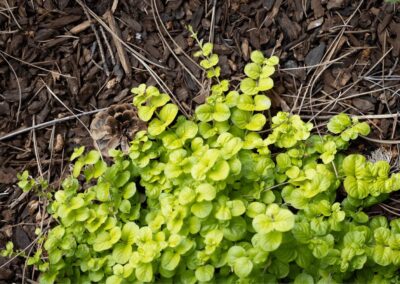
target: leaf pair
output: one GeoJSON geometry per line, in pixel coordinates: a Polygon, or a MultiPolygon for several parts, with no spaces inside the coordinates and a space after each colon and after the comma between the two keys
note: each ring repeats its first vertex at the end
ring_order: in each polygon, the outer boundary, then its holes
{"type": "Polygon", "coordinates": [[[294,226],[295,217],[288,209],[284,209],[275,204],[271,204],[266,209],[265,213],[255,216],[252,223],[254,228],[256,232],[263,234],[268,233],[272,231],[285,232],[291,230],[294,226]]]}
{"type": "Polygon", "coordinates": [[[183,147],[186,141],[195,137],[198,131],[198,125],[192,121],[182,120],[182,122],[178,123],[177,122],[177,127],[172,130],[169,130],[165,132],[162,136],[163,145],[168,149],[172,150],[177,149],[183,147]]]}
{"type": "Polygon", "coordinates": [[[370,130],[369,125],[365,122],[360,123],[356,117],[352,119],[346,114],[342,113],[335,116],[330,119],[327,126],[329,131],[335,134],[340,134],[340,137],[345,141],[354,140],[360,135],[365,136],[369,134],[370,130]]]}
{"type": "Polygon", "coordinates": [[[267,96],[263,95],[257,95],[253,97],[248,95],[241,95],[239,97],[236,105],[238,109],[245,111],[251,111],[249,112],[256,111],[262,111],[267,110],[269,109],[271,105],[271,101],[270,100],[267,96]]]}
{"type": "Polygon", "coordinates": [[[150,121],[148,128],[148,133],[153,136],[157,136],[164,132],[167,127],[173,122],[178,112],[178,107],[174,104],[166,104],[161,110],[158,115],[158,118],[155,118],[150,121]]]}
{"type": "Polygon", "coordinates": [[[246,129],[252,131],[259,131],[262,129],[266,122],[266,118],[263,114],[259,113],[252,115],[252,113],[250,112],[238,109],[235,109],[232,114],[232,118],[231,116],[232,121],[235,125],[241,129],[246,129]]]}
{"type": "Polygon", "coordinates": [[[199,159],[199,161],[192,167],[191,172],[192,177],[196,180],[203,180],[207,177],[215,181],[222,180],[226,179],[229,173],[230,169],[228,162],[224,160],[217,160],[220,156],[220,152],[216,149],[210,149],[205,152],[203,157],[199,159]]]}
{"type": "Polygon", "coordinates": [[[236,245],[237,246],[232,246],[228,251],[227,256],[227,260],[228,264],[232,267],[235,274],[240,278],[245,278],[249,276],[253,269],[253,263],[249,257],[248,258],[247,252],[243,247],[236,245]]]}
{"type": "Polygon", "coordinates": [[[231,114],[228,105],[227,105],[223,103],[215,103],[215,105],[205,104],[201,105],[196,108],[196,115],[198,119],[202,122],[209,122],[213,120],[217,122],[222,122],[228,120],[231,114]]]}

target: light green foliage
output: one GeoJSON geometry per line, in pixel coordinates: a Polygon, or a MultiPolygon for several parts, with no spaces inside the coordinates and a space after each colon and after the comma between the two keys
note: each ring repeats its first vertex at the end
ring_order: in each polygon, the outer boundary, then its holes
{"type": "Polygon", "coordinates": [[[9,257],[13,256],[14,252],[14,246],[13,242],[7,242],[6,245],[5,249],[1,250],[0,255],[4,257],[9,257]]]}
{"type": "Polygon", "coordinates": [[[341,113],[331,119],[327,126],[329,131],[335,134],[340,134],[340,137],[345,141],[354,140],[360,135],[364,136],[369,134],[370,130],[369,125],[365,122],[359,122],[357,118],[350,119],[350,118],[347,114],[341,113]]]}
{"type": "Polygon", "coordinates": [[[310,132],[312,128],[312,123],[304,123],[298,115],[291,115],[285,112],[279,112],[276,116],[272,118],[272,133],[268,136],[267,141],[268,144],[273,144],[278,147],[283,148],[290,148],[296,145],[296,142],[306,140],[310,136],[310,132]]]}
{"type": "MultiPolygon", "coordinates": [[[[218,57],[212,53],[212,44],[199,42],[200,51],[195,55],[203,57],[201,64],[216,81],[205,103],[197,107],[195,117],[190,120],[178,115],[178,107],[168,102],[170,98],[153,87],[141,85],[133,89],[134,103],[142,119],[148,121],[148,130],[138,132],[132,142],[128,156],[117,150],[112,151],[113,163],[106,165],[94,150],[85,154],[83,148],[76,149],[72,158],[75,162],[72,174],[63,181],[61,188],[56,191],[48,211],[58,223],[47,234],[43,247],[48,258],[41,258],[41,250],[29,262],[36,265],[41,272],[40,283],[141,283],[145,282],[172,283],[399,283],[398,269],[400,264],[400,220],[396,219],[389,222],[383,217],[370,218],[361,210],[387,197],[390,192],[400,189],[400,174],[390,174],[387,162],[370,163],[361,155],[344,156],[341,152],[347,148],[350,140],[369,132],[369,126],[341,114],[331,119],[327,128],[335,135],[311,136],[312,124],[303,122],[299,116],[281,112],[272,117],[271,125],[265,126],[267,121],[263,111],[269,110],[271,103],[265,91],[273,87],[271,76],[278,61],[277,57],[266,58],[261,51],[251,52],[251,63],[245,66],[246,78],[241,81],[239,90],[233,90],[228,80],[219,80],[218,57]],[[337,202],[336,195],[342,183],[348,196],[341,202],[337,202]],[[270,129],[266,135],[256,132],[262,129],[270,129]]],[[[21,177],[21,187],[30,188],[32,183],[25,172],[21,177]]],[[[8,245],[3,255],[10,255],[13,248],[8,245]]]]}
{"type": "Polygon", "coordinates": [[[33,191],[40,189],[39,194],[41,194],[41,191],[47,189],[48,185],[47,181],[42,178],[40,178],[36,180],[29,176],[29,171],[25,171],[21,174],[17,174],[17,177],[19,181],[17,184],[24,192],[33,191]]]}
{"type": "Polygon", "coordinates": [[[346,177],[344,181],[344,187],[349,197],[357,199],[364,199],[370,196],[375,197],[395,191],[400,189],[400,174],[396,173],[390,174],[390,165],[385,161],[378,161],[374,163],[367,161],[364,156],[353,154],[346,157],[343,161],[343,171],[346,177]]]}

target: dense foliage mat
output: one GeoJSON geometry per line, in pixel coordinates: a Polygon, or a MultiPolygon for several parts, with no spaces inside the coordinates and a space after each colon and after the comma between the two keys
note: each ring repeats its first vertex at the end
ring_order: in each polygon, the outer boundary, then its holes
{"type": "MultiPolygon", "coordinates": [[[[385,200],[391,191],[400,190],[400,174],[392,174],[389,163],[382,161],[372,163],[359,154],[343,155],[352,139],[369,133],[369,125],[343,114],[333,117],[327,126],[331,134],[320,136],[311,134],[314,125],[302,121],[299,116],[281,112],[267,120],[271,103],[265,92],[273,87],[272,76],[278,63],[278,57],[265,58],[261,51],[254,51],[238,90],[234,90],[229,81],[219,79],[218,55],[212,53],[212,43],[204,44],[193,34],[201,49],[195,56],[202,57],[200,65],[207,70],[207,76],[215,82],[205,103],[196,108],[195,117],[190,119],[180,115],[177,105],[171,103],[168,95],[151,86],[141,85],[132,90],[140,119],[148,123],[148,130],[136,132],[127,156],[118,150],[112,150],[113,163],[107,166],[98,152],[93,150],[85,154],[83,147],[76,150],[71,159],[75,161],[72,173],[55,193],[49,209],[57,224],[40,241],[44,246],[28,261],[42,271],[40,283],[132,283],[141,282],[184,283],[207,282],[236,283],[340,283],[344,282],[375,283],[398,283],[400,262],[400,219],[388,221],[384,216],[370,218],[362,209],[385,200]]],[[[20,178],[20,187],[27,189],[42,186],[24,174],[20,178]]],[[[11,244],[3,255],[13,253],[11,244]]]]}

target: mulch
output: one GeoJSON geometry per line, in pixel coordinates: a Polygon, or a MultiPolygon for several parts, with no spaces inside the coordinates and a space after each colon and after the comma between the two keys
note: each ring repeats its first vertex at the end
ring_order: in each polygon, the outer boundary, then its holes
{"type": "MultiPolygon", "coordinates": [[[[52,183],[68,170],[68,158],[73,148],[79,145],[93,146],[88,130],[96,110],[132,101],[131,88],[141,83],[153,85],[160,82],[174,94],[186,112],[191,113],[196,105],[204,101],[208,82],[203,72],[191,58],[196,47],[187,30],[187,25],[191,25],[201,39],[214,42],[220,60],[222,77],[229,78],[236,84],[243,78],[242,71],[249,58],[251,51],[259,49],[268,55],[277,54],[281,61],[275,80],[276,87],[269,94],[273,102],[273,110],[283,110],[298,114],[320,126],[322,132],[328,117],[341,112],[362,116],[368,115],[375,141],[359,141],[354,147],[367,154],[378,147],[391,153],[393,162],[398,158],[397,140],[400,135],[398,126],[400,71],[398,62],[400,53],[400,6],[374,0],[317,0],[295,1],[271,0],[234,0],[226,1],[174,0],[170,1],[148,0],[111,1],[107,0],[49,0],[37,1],[7,0],[0,3],[0,205],[1,211],[0,248],[10,239],[14,242],[16,248],[29,253],[33,247],[35,225],[49,226],[49,216],[44,212],[45,199],[29,194],[23,194],[16,184],[16,174],[26,169],[34,176],[42,175],[52,183]]],[[[36,281],[38,272],[25,266],[25,261],[18,258],[10,262],[0,257],[0,283],[19,283],[36,281]]]]}

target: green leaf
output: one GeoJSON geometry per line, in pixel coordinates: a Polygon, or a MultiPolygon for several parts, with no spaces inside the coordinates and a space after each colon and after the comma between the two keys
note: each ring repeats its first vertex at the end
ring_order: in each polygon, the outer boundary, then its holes
{"type": "Polygon", "coordinates": [[[137,236],[139,232],[139,226],[132,222],[128,222],[123,226],[121,234],[121,239],[128,244],[132,245],[133,243],[134,245],[137,236]]]}
{"type": "Polygon", "coordinates": [[[369,195],[370,191],[369,190],[370,184],[368,181],[364,180],[358,180],[353,176],[350,176],[346,177],[343,183],[345,190],[349,196],[354,198],[361,199],[365,198],[369,195]]]}
{"type": "Polygon", "coordinates": [[[132,252],[132,245],[125,243],[119,243],[114,246],[112,254],[113,259],[116,263],[123,264],[127,263],[131,256],[132,252]]]}
{"type": "Polygon", "coordinates": [[[79,176],[82,169],[84,165],[84,161],[82,157],[81,157],[75,162],[73,170],[73,177],[77,178],[79,176]]]}
{"type": "Polygon", "coordinates": [[[238,98],[237,105],[238,109],[245,111],[250,111],[250,112],[255,110],[255,107],[254,102],[252,96],[243,94],[238,98]]]}
{"type": "Polygon", "coordinates": [[[248,65],[247,63],[244,69],[244,72],[247,76],[248,77],[255,80],[259,78],[261,71],[261,69],[259,65],[255,63],[249,63],[248,65]]]}
{"type": "Polygon", "coordinates": [[[355,131],[364,136],[367,136],[370,132],[370,127],[367,122],[363,122],[361,123],[357,123],[353,128],[355,131]]]}
{"type": "Polygon", "coordinates": [[[214,267],[211,265],[205,265],[197,268],[195,272],[196,279],[201,282],[206,282],[212,280],[214,275],[214,267]]]}
{"type": "Polygon", "coordinates": [[[274,251],[278,249],[282,242],[282,234],[281,232],[273,231],[274,232],[264,233],[258,233],[254,235],[251,241],[252,241],[253,246],[264,251],[269,252],[274,251]]]}
{"type": "Polygon", "coordinates": [[[122,200],[120,206],[119,205],[119,210],[123,213],[127,214],[130,213],[131,207],[131,203],[127,200],[122,200]]]}
{"type": "Polygon", "coordinates": [[[221,155],[224,159],[228,160],[229,159],[239,152],[242,147],[243,143],[241,139],[238,137],[234,137],[232,134],[228,133],[222,133],[217,139],[217,144],[222,147],[221,150],[221,155]]]}
{"type": "Polygon", "coordinates": [[[105,182],[101,182],[103,183],[100,183],[95,187],[96,191],[96,198],[100,201],[104,202],[109,201],[111,196],[110,195],[110,184],[105,182]]]}
{"type": "Polygon", "coordinates": [[[191,139],[195,137],[198,131],[198,127],[196,123],[194,122],[185,120],[182,124],[180,124],[176,130],[176,134],[183,140],[185,141],[189,139],[191,139]]]}
{"type": "Polygon", "coordinates": [[[269,77],[275,73],[275,68],[273,66],[269,65],[264,65],[261,70],[260,78],[265,78],[269,77]]]}
{"type": "Polygon", "coordinates": [[[100,156],[99,152],[95,150],[91,150],[85,157],[84,159],[84,163],[90,165],[92,165],[95,164],[98,160],[99,162],[100,156]]]}
{"type": "Polygon", "coordinates": [[[261,64],[263,63],[265,58],[262,52],[257,50],[252,52],[251,51],[250,57],[251,61],[255,62],[253,63],[261,64]]]}
{"type": "Polygon", "coordinates": [[[214,109],[213,116],[212,116],[215,121],[222,122],[228,120],[231,114],[230,111],[229,106],[225,104],[221,103],[216,103],[214,109]]]}
{"type": "Polygon", "coordinates": [[[124,186],[123,193],[122,197],[125,199],[129,199],[134,196],[137,190],[135,182],[130,182],[124,186]]]}
{"type": "Polygon", "coordinates": [[[78,148],[75,148],[73,154],[71,156],[70,161],[72,161],[79,157],[84,153],[85,148],[86,147],[82,146],[78,148]]]}
{"type": "Polygon", "coordinates": [[[294,226],[295,221],[295,217],[292,212],[287,209],[280,209],[278,213],[274,216],[274,229],[278,231],[283,232],[290,231],[294,226]]]}
{"type": "Polygon", "coordinates": [[[263,234],[269,233],[270,232],[274,229],[273,220],[269,217],[264,214],[260,214],[255,217],[252,222],[253,228],[254,228],[256,232],[263,234]]]}
{"type": "Polygon", "coordinates": [[[351,126],[351,121],[350,117],[346,114],[345,113],[341,113],[331,118],[328,123],[327,127],[329,131],[335,134],[338,134],[345,130],[347,127],[351,126]]]}
{"type": "Polygon", "coordinates": [[[221,68],[218,66],[207,70],[207,74],[206,72],[207,78],[220,77],[221,68]]]}
{"type": "Polygon", "coordinates": [[[166,126],[163,121],[162,121],[158,119],[153,119],[149,124],[148,130],[149,134],[153,136],[157,136],[161,134],[166,128],[166,126]]]}
{"type": "Polygon", "coordinates": [[[279,153],[276,158],[276,161],[279,168],[283,171],[287,169],[291,166],[291,160],[290,156],[286,153],[279,153]]]}
{"type": "Polygon", "coordinates": [[[213,49],[213,44],[211,43],[205,43],[202,47],[203,55],[206,57],[210,55],[213,49]]]}
{"type": "Polygon", "coordinates": [[[114,183],[115,187],[119,188],[124,186],[130,179],[131,174],[130,173],[128,170],[120,172],[118,175],[117,175],[114,183]]]}
{"type": "Polygon", "coordinates": [[[118,284],[122,283],[122,279],[123,280],[120,276],[116,275],[112,275],[108,277],[107,276],[106,283],[107,284],[118,284]]]}
{"type": "Polygon", "coordinates": [[[178,253],[174,253],[172,250],[168,250],[164,252],[161,258],[161,267],[166,270],[171,271],[173,271],[179,264],[181,258],[179,254],[178,253]]]}
{"type": "Polygon", "coordinates": [[[75,196],[70,200],[69,205],[69,209],[72,210],[80,208],[84,206],[85,204],[85,203],[82,197],[80,196],[75,196]]]}
{"type": "Polygon", "coordinates": [[[213,118],[213,116],[214,110],[212,106],[207,104],[202,104],[196,108],[196,115],[199,120],[203,122],[207,122],[212,120],[213,118]]]}
{"type": "Polygon", "coordinates": [[[150,120],[152,117],[156,109],[157,108],[151,107],[153,106],[149,106],[143,105],[145,106],[140,106],[138,109],[138,115],[141,120],[146,122],[150,120]]]}
{"type": "Polygon", "coordinates": [[[258,91],[256,81],[250,78],[246,78],[242,80],[240,84],[240,89],[244,94],[249,95],[253,95],[257,93],[258,91]]]}
{"type": "Polygon", "coordinates": [[[314,280],[312,276],[304,272],[297,275],[294,281],[294,284],[314,284],[314,280]]]}
{"type": "Polygon", "coordinates": [[[294,179],[298,177],[300,173],[300,169],[298,167],[294,166],[293,166],[288,169],[287,170],[285,173],[290,179],[294,179]]]}
{"type": "Polygon", "coordinates": [[[236,106],[238,101],[240,97],[239,93],[236,91],[231,91],[226,95],[225,102],[230,108],[231,108],[236,106]]]}
{"type": "MultiPolygon", "coordinates": [[[[185,205],[192,203],[195,200],[196,196],[196,192],[192,189],[188,187],[183,187],[180,192],[178,198],[180,204],[185,205]]],[[[201,201],[205,200],[203,196],[203,199],[197,201],[201,201]]]]}
{"type": "Polygon", "coordinates": [[[232,216],[234,216],[236,217],[241,215],[245,213],[246,212],[246,208],[244,202],[240,200],[231,200],[233,201],[229,201],[226,203],[231,212],[232,216]]]}
{"type": "Polygon", "coordinates": [[[223,160],[219,160],[208,173],[208,177],[213,180],[216,181],[224,180],[228,177],[229,171],[230,170],[228,162],[227,162],[223,160]]]}
{"type": "Polygon", "coordinates": [[[387,228],[381,227],[376,229],[375,229],[373,233],[374,234],[374,238],[377,244],[386,245],[388,245],[391,237],[391,231],[387,228]]]}
{"type": "Polygon", "coordinates": [[[211,202],[207,201],[202,201],[204,202],[199,202],[192,205],[191,207],[191,211],[196,217],[201,218],[205,218],[211,213],[213,206],[211,202]]]}
{"type": "Polygon", "coordinates": [[[393,253],[391,248],[389,247],[384,246],[380,245],[375,245],[373,249],[373,253],[372,256],[374,261],[378,264],[382,266],[386,266],[390,264],[391,262],[392,257],[393,253]]]}
{"type": "Polygon", "coordinates": [[[119,227],[115,227],[110,230],[111,231],[106,232],[104,231],[97,235],[95,240],[94,241],[93,249],[98,252],[101,251],[106,250],[110,248],[120,239],[121,235],[121,230],[119,227]]]}
{"type": "Polygon", "coordinates": [[[230,220],[229,225],[229,226],[224,228],[223,230],[224,238],[228,240],[233,242],[238,241],[242,239],[246,236],[247,230],[247,224],[244,218],[240,217],[235,217],[230,220]]]}
{"type": "Polygon", "coordinates": [[[260,202],[251,202],[247,207],[246,215],[251,218],[255,218],[257,215],[261,215],[261,214],[265,213],[266,209],[266,205],[260,202]]]}
{"type": "Polygon", "coordinates": [[[245,128],[248,130],[253,131],[259,131],[262,129],[266,122],[266,118],[263,114],[257,113],[251,117],[245,128]]]}
{"type": "Polygon", "coordinates": [[[242,129],[245,129],[252,116],[250,112],[244,111],[239,109],[235,109],[232,114],[231,118],[233,123],[238,127],[242,129]]]}
{"type": "Polygon", "coordinates": [[[267,78],[260,78],[259,82],[258,80],[257,90],[260,91],[266,91],[272,89],[274,86],[274,81],[269,77],[265,77],[267,78]]]}
{"type": "Polygon", "coordinates": [[[254,110],[259,111],[267,110],[270,109],[271,103],[271,101],[267,96],[263,95],[256,95],[254,98],[255,107],[254,110]]]}
{"type": "Polygon", "coordinates": [[[202,67],[205,69],[209,69],[217,65],[219,60],[218,55],[214,54],[212,54],[209,58],[201,60],[200,65],[202,67]]]}
{"type": "Polygon", "coordinates": [[[227,262],[231,265],[233,265],[235,261],[241,257],[247,256],[246,255],[246,251],[242,246],[234,245],[231,247],[230,247],[227,253],[227,262]]]}
{"type": "Polygon", "coordinates": [[[253,268],[253,264],[251,260],[249,258],[245,257],[240,257],[234,261],[233,268],[235,274],[240,278],[245,278],[252,272],[253,268]]]}
{"type": "Polygon", "coordinates": [[[57,276],[57,272],[53,271],[47,271],[49,272],[42,273],[39,278],[40,283],[43,284],[51,284],[55,283],[57,276]]]}
{"type": "Polygon", "coordinates": [[[196,189],[197,195],[197,201],[200,202],[206,200],[204,201],[209,201],[213,200],[216,196],[216,191],[215,187],[210,184],[206,183],[202,183],[204,184],[200,184],[196,189]]]}
{"type": "Polygon", "coordinates": [[[276,56],[272,56],[266,60],[266,63],[271,66],[274,66],[279,64],[279,57],[276,56]]]}
{"type": "Polygon", "coordinates": [[[135,271],[135,275],[137,279],[141,282],[151,282],[153,279],[153,268],[151,263],[139,263],[135,271]]]}
{"type": "Polygon", "coordinates": [[[167,126],[171,124],[174,120],[178,112],[178,107],[174,104],[166,104],[161,110],[159,114],[159,118],[163,121],[165,126],[167,126]]]}

